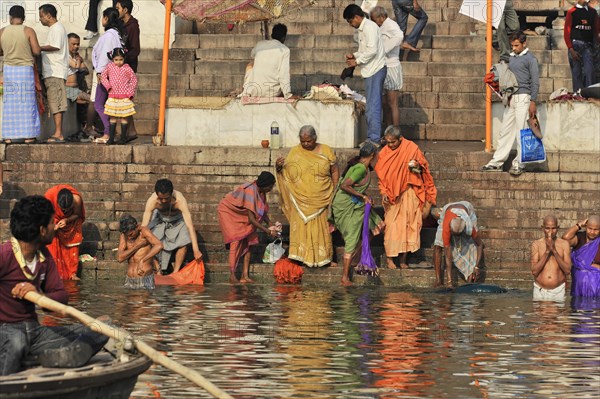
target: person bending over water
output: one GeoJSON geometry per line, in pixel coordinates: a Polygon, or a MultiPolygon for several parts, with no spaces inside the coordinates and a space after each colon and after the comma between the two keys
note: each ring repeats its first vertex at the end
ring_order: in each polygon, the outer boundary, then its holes
{"type": "Polygon", "coordinates": [[[554,215],[549,215],[544,218],[541,228],[545,236],[533,242],[531,246],[531,270],[535,280],[533,286],[533,301],[564,301],[565,297],[566,276],[571,272],[571,263],[569,243],[565,239],[556,237],[559,227],[557,219],[554,215]]]}
{"type": "Polygon", "coordinates": [[[128,261],[128,266],[125,284],[125,288],[138,289],[155,289],[153,270],[153,259],[163,248],[162,244],[152,233],[147,227],[139,225],[136,219],[129,215],[125,215],[120,220],[120,237],[118,251],[118,262],[128,261]]]}

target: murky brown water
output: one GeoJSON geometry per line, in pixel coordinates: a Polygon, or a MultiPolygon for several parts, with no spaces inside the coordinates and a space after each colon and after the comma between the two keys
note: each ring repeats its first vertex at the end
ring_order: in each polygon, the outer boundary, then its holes
{"type": "MultiPolygon", "coordinates": [[[[126,291],[117,282],[100,280],[69,286],[72,304],[94,316],[110,314],[114,321],[179,362],[194,369],[237,398],[598,398],[600,394],[600,302],[577,304],[532,303],[530,293],[514,291],[506,294],[480,295],[457,295],[428,292],[400,292],[389,289],[337,288],[320,289],[296,287],[213,285],[201,288],[162,287],[152,292],[126,291]]],[[[161,367],[154,366],[138,380],[132,398],[201,398],[209,396],[187,380],[161,367]]]]}

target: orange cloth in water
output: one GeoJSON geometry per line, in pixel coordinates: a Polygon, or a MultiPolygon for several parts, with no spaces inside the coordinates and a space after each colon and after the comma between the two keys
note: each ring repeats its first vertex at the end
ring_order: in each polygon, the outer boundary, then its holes
{"type": "Polygon", "coordinates": [[[193,260],[177,272],[165,276],[159,275],[155,275],[155,285],[204,285],[205,270],[203,261],[199,261],[193,260]]]}
{"type": "Polygon", "coordinates": [[[304,272],[301,266],[298,265],[287,258],[282,258],[275,263],[274,274],[277,283],[284,284],[297,284],[301,283],[303,272],[304,272]]]}
{"type": "MultiPolygon", "coordinates": [[[[70,279],[77,271],[79,263],[79,245],[83,242],[82,225],[85,220],[85,209],[82,199],[81,210],[81,217],[69,224],[64,228],[57,230],[53,241],[47,247],[55,261],[59,274],[62,279],[70,279]]],[[[68,189],[73,195],[82,198],[80,193],[70,185],[62,184],[49,188],[44,195],[53,205],[55,212],[54,221],[57,223],[66,217],[63,211],[58,204],[58,193],[63,189],[68,189]]]]}

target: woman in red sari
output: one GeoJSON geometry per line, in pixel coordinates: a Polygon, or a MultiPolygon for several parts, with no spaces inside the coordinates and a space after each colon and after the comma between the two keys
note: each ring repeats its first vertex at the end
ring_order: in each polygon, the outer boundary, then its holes
{"type": "Polygon", "coordinates": [[[66,280],[70,279],[75,280],[79,280],[77,274],[79,263],[79,247],[83,240],[82,229],[82,225],[85,219],[85,210],[82,198],[80,194],[76,189],[69,185],[63,184],[50,188],[44,195],[53,205],[55,212],[54,216],[56,233],[52,243],[47,247],[55,261],[61,278],[66,280]]]}
{"type": "Polygon", "coordinates": [[[385,224],[384,245],[389,268],[396,268],[392,258],[400,256],[400,268],[408,268],[407,259],[407,253],[417,251],[420,247],[420,233],[422,226],[423,215],[428,216],[431,206],[436,204],[437,191],[430,172],[428,162],[419,148],[415,143],[402,137],[399,128],[389,125],[384,134],[387,145],[380,151],[375,169],[379,179],[379,186],[382,197],[385,214],[385,224]]]}
{"type": "Polygon", "coordinates": [[[241,185],[232,192],[228,193],[218,205],[218,216],[225,244],[229,244],[230,283],[250,283],[254,281],[249,278],[248,272],[250,261],[250,246],[258,244],[258,229],[275,238],[281,229],[275,226],[265,227],[270,224],[266,194],[272,190],[275,183],[275,178],[273,174],[263,171],[255,181],[241,185]],[[243,267],[241,279],[237,279],[235,272],[238,262],[243,256],[243,267]]]}

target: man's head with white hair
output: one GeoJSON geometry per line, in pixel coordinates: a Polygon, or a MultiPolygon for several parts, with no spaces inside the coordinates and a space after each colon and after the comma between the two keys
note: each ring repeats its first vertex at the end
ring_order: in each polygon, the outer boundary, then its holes
{"type": "Polygon", "coordinates": [[[450,221],[450,230],[453,235],[459,235],[463,233],[465,229],[466,225],[465,221],[461,218],[460,217],[456,217],[450,221]]]}

